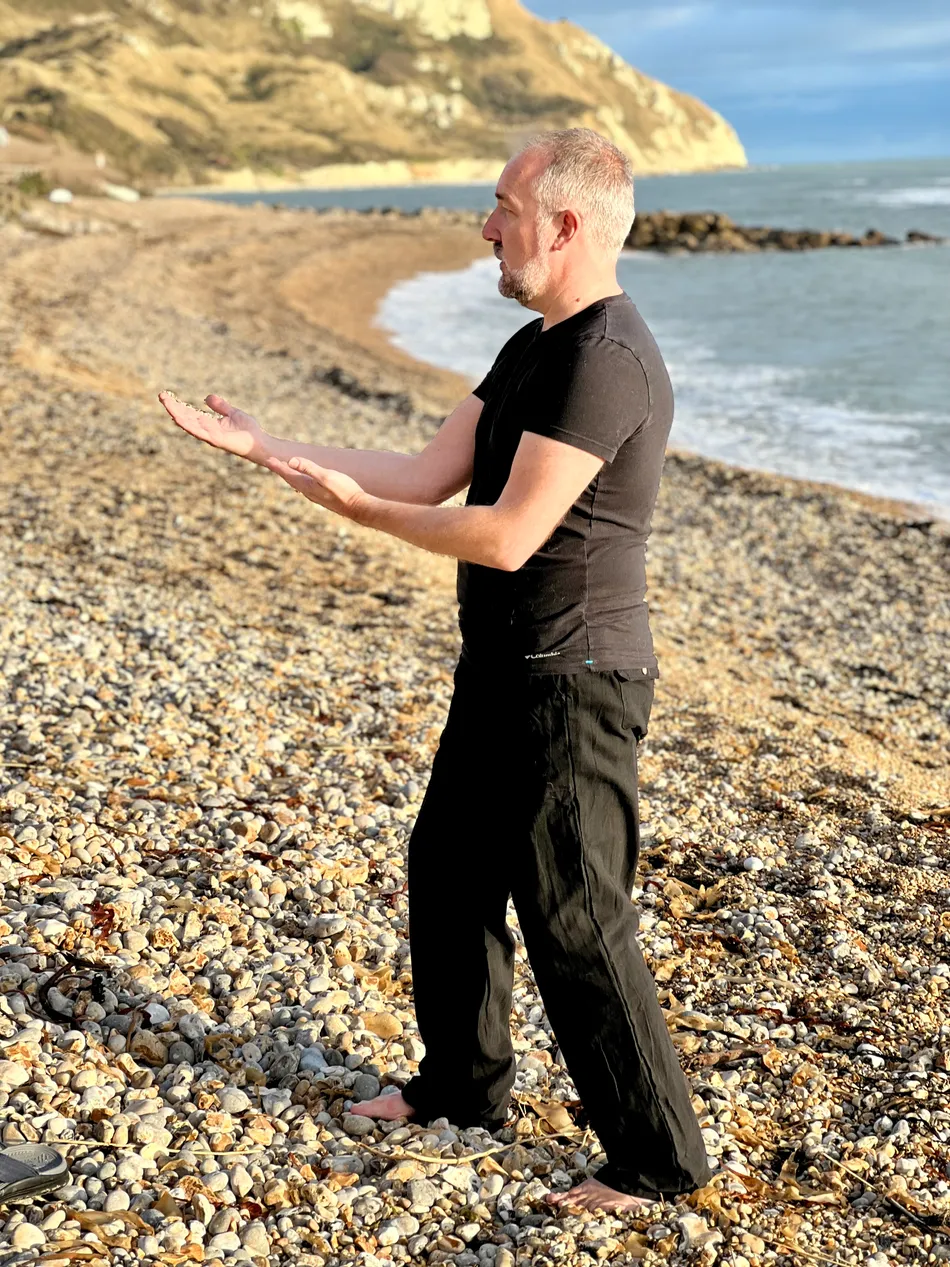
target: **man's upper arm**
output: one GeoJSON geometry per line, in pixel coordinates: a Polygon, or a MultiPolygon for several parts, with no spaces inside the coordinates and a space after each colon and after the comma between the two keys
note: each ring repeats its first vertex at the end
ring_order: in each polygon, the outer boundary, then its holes
{"type": "Polygon", "coordinates": [[[475,431],[483,406],[483,401],[471,393],[448,416],[427,446],[417,457],[427,504],[439,505],[471,483],[474,455],[475,431]]]}
{"type": "Polygon", "coordinates": [[[495,507],[502,517],[504,570],[516,570],[546,542],[577,499],[603,466],[604,458],[568,443],[525,431],[520,441],[506,485],[495,507]]]}
{"type": "Polygon", "coordinates": [[[533,389],[523,425],[524,430],[577,446],[612,462],[619,449],[650,417],[651,403],[649,384],[642,363],[631,349],[611,339],[601,336],[589,336],[573,346],[553,364],[546,364],[533,389]]]}

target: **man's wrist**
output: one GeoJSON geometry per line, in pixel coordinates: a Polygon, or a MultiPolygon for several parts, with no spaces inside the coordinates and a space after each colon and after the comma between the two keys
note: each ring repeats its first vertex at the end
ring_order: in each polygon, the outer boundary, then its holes
{"type": "Polygon", "coordinates": [[[278,444],[274,438],[262,430],[256,438],[251,452],[247,456],[248,460],[265,467],[270,458],[282,456],[278,450],[278,444]]]}
{"type": "Polygon", "coordinates": [[[350,503],[347,510],[347,517],[356,523],[366,527],[375,527],[376,512],[381,500],[363,491],[362,491],[350,503]]]}

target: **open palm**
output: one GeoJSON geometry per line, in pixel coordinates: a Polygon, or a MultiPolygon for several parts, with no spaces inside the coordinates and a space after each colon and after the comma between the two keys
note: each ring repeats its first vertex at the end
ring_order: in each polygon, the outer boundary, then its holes
{"type": "Polygon", "coordinates": [[[199,409],[179,399],[171,392],[164,391],[159,394],[159,400],[177,426],[194,437],[217,448],[241,457],[253,459],[262,454],[265,434],[256,419],[216,395],[206,396],[206,402],[214,412],[199,409]]]}

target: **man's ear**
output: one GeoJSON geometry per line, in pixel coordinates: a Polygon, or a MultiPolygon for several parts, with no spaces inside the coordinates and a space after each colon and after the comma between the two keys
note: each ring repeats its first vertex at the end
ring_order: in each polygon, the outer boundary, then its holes
{"type": "Polygon", "coordinates": [[[576,235],[580,227],[580,222],[576,214],[571,209],[560,214],[557,235],[552,245],[552,249],[557,250],[561,249],[569,243],[576,235]]]}

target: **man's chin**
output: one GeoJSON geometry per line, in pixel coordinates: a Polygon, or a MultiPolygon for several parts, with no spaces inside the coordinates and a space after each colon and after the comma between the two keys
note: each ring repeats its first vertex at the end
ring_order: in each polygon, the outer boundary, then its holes
{"type": "Polygon", "coordinates": [[[498,281],[498,292],[503,298],[516,300],[523,307],[530,307],[536,298],[534,294],[528,293],[516,285],[512,284],[510,277],[503,274],[498,281]]]}

